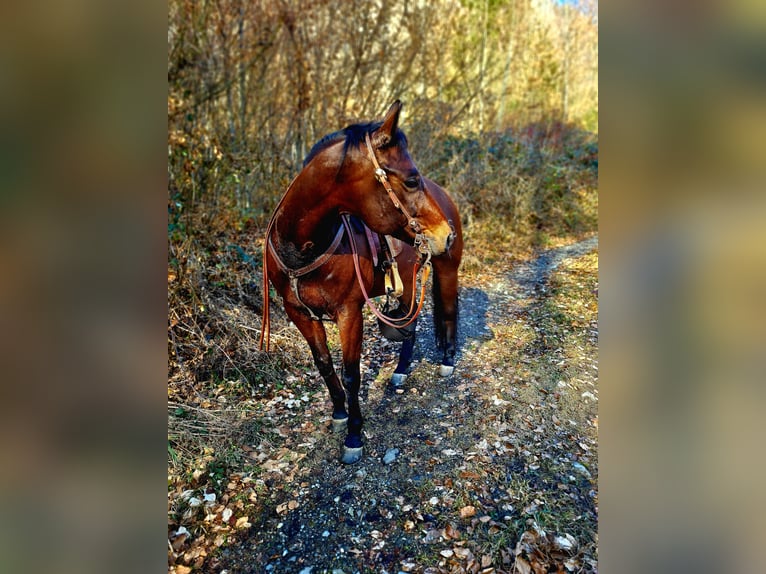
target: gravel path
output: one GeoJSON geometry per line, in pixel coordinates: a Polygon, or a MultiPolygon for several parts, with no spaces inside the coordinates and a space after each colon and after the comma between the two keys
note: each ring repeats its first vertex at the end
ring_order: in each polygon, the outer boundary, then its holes
{"type": "MultiPolygon", "coordinates": [[[[598,248],[597,236],[568,246],[546,251],[530,262],[519,264],[484,287],[466,285],[460,291],[459,350],[456,374],[444,380],[435,375],[438,358],[433,341],[432,315],[428,307],[418,326],[418,339],[412,371],[404,390],[395,391],[386,383],[395,363],[397,346],[382,339],[367,319],[361,400],[364,415],[366,442],[364,459],[353,467],[342,466],[337,460],[342,436],[332,434],[326,426],[329,402],[325,392],[318,392],[282,426],[269,448],[283,447],[285,465],[265,474],[260,484],[266,509],[237,543],[224,546],[217,557],[208,563],[207,572],[299,573],[303,574],[369,572],[502,572],[505,561],[519,537],[503,539],[504,528],[528,509],[508,494],[516,474],[533,483],[535,467],[524,461],[523,445],[514,444],[514,420],[506,413],[514,407],[491,384],[493,371],[499,371],[482,352],[482,346],[494,338],[493,330],[521,313],[534,301],[545,297],[549,275],[568,258],[578,258],[598,248]],[[476,421],[476,412],[493,419],[476,421]]],[[[570,477],[573,493],[587,493],[594,488],[584,477],[570,477]]],[[[550,457],[559,456],[558,445],[550,448],[550,457]]],[[[316,374],[310,383],[324,387],[316,374]]],[[[591,572],[586,565],[580,571],[591,572]]]]}

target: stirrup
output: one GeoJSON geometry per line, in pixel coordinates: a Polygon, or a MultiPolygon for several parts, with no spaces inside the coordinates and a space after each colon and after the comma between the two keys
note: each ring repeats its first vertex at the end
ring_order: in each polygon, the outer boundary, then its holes
{"type": "Polygon", "coordinates": [[[387,295],[399,298],[403,293],[403,283],[399,274],[397,262],[395,260],[390,262],[390,266],[385,275],[385,291],[387,295]]]}

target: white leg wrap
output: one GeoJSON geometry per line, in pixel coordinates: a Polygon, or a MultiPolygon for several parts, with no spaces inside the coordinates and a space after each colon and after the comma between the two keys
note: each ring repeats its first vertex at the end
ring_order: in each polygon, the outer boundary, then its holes
{"type": "Polygon", "coordinates": [[[346,447],[345,444],[342,448],[342,456],[341,461],[345,464],[353,464],[359,461],[362,457],[363,447],[354,448],[346,447]]]}
{"type": "Polygon", "coordinates": [[[407,374],[395,373],[391,377],[391,384],[396,387],[400,387],[404,384],[407,378],[407,374]]]}
{"type": "Polygon", "coordinates": [[[332,430],[337,433],[345,431],[347,426],[348,417],[342,419],[331,418],[332,424],[332,430]]]}

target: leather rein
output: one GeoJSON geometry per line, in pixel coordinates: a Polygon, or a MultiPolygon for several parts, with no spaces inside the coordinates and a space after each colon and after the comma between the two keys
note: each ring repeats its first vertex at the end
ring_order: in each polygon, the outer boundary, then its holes
{"type": "MultiPolygon", "coordinates": [[[[298,279],[322,266],[334,255],[342,240],[344,234],[348,234],[357,280],[366,303],[378,319],[390,327],[405,328],[415,321],[421,310],[425,299],[425,288],[431,269],[430,261],[431,252],[421,226],[411,215],[397,197],[388,179],[388,175],[378,162],[367,132],[365,139],[368,155],[375,169],[375,177],[383,186],[394,207],[406,217],[408,226],[416,233],[414,246],[421,255],[421,262],[415,263],[412,279],[412,295],[408,314],[400,318],[389,317],[380,311],[370,298],[365,288],[361,272],[359,253],[348,213],[341,214],[342,222],[333,241],[326,251],[308,265],[295,269],[289,268],[279,256],[271,240],[271,236],[278,211],[298,176],[293,179],[281,199],[267,227],[263,251],[263,295],[262,326],[259,347],[263,351],[264,340],[266,344],[266,351],[270,351],[270,336],[269,283],[267,265],[267,254],[270,249],[278,268],[289,277],[292,290],[298,300],[307,310],[313,320],[322,320],[299,298],[298,279]],[[422,270],[420,300],[416,307],[417,275],[422,270]]],[[[374,246],[370,243],[370,249],[374,251],[374,246]]]]}

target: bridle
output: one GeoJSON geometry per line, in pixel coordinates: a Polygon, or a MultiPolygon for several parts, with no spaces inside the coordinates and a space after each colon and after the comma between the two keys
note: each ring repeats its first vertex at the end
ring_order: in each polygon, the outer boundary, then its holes
{"type": "Polygon", "coordinates": [[[353,260],[358,283],[363,295],[365,302],[377,318],[388,326],[400,329],[408,326],[415,321],[421,310],[425,299],[425,288],[431,270],[429,250],[426,260],[422,263],[416,261],[412,279],[411,299],[408,313],[404,317],[396,318],[386,315],[378,309],[369,296],[364,286],[362,275],[358,250],[348,214],[341,214],[343,224],[348,233],[351,247],[353,260]],[[417,276],[422,269],[420,297],[416,308],[415,306],[417,276]]]}
{"type": "Polygon", "coordinates": [[[366,303],[379,320],[388,326],[396,328],[405,328],[415,321],[421,310],[425,297],[425,287],[431,268],[430,262],[431,252],[421,226],[398,199],[389,181],[387,172],[380,166],[371,143],[369,131],[365,135],[365,141],[369,157],[375,169],[375,177],[382,184],[394,206],[398,210],[406,217],[408,226],[415,232],[414,246],[421,255],[421,262],[416,262],[413,274],[412,297],[407,315],[398,319],[385,315],[374,305],[367,293],[362,280],[358,254],[354,237],[351,230],[347,214],[342,215],[344,224],[348,229],[357,279],[366,303]],[[420,301],[415,309],[415,298],[417,274],[422,269],[420,301]]]}
{"type": "Polygon", "coordinates": [[[419,252],[430,259],[430,250],[428,246],[426,237],[422,232],[422,228],[397,197],[389,181],[387,172],[380,166],[371,143],[369,132],[365,133],[365,141],[369,157],[375,169],[374,173],[376,178],[383,186],[395,208],[403,214],[407,220],[407,225],[416,233],[415,238],[414,245],[419,252]]]}
{"type": "Polygon", "coordinates": [[[407,220],[407,225],[415,233],[414,246],[420,254],[420,261],[416,262],[412,277],[412,295],[408,313],[403,317],[396,318],[385,315],[374,304],[366,291],[362,276],[358,249],[348,213],[341,213],[342,224],[329,248],[309,264],[297,269],[289,268],[279,256],[271,240],[276,215],[298,176],[294,178],[281,198],[267,227],[263,250],[263,296],[262,325],[259,347],[262,351],[265,340],[267,353],[270,348],[270,304],[267,255],[269,248],[279,269],[288,276],[292,290],[297,299],[307,310],[313,320],[322,320],[301,300],[298,288],[298,279],[324,265],[335,252],[341,243],[344,232],[348,234],[357,280],[363,295],[365,302],[379,320],[389,326],[400,329],[408,326],[415,321],[421,310],[425,299],[425,288],[431,269],[431,251],[426,237],[422,232],[422,227],[399,200],[390,183],[387,172],[380,165],[374,152],[368,131],[365,135],[365,141],[369,157],[375,169],[374,174],[377,181],[381,183],[394,206],[407,220]],[[421,272],[420,300],[415,307],[417,276],[421,272]]]}

